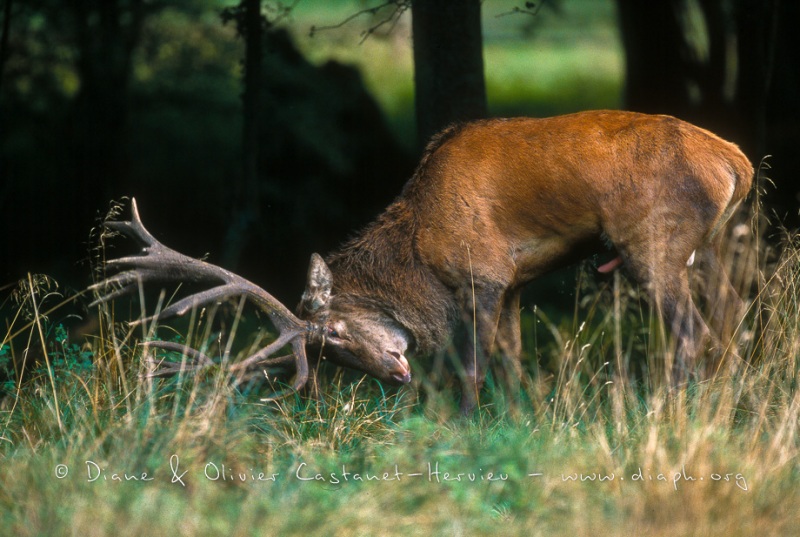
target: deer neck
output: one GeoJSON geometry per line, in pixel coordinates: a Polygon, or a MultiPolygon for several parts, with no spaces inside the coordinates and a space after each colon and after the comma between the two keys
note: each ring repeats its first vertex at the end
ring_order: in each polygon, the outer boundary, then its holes
{"type": "Polygon", "coordinates": [[[362,299],[366,302],[381,307],[413,336],[415,351],[424,354],[435,351],[446,343],[457,318],[457,307],[451,292],[417,256],[414,245],[417,222],[413,208],[402,198],[394,203],[359,235],[330,257],[328,263],[334,275],[334,294],[347,294],[354,300],[362,299]]]}

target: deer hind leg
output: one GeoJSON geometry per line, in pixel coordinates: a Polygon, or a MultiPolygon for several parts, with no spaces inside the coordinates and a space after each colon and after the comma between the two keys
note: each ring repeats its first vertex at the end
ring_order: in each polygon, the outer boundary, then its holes
{"type": "Polygon", "coordinates": [[[686,263],[693,253],[690,248],[678,246],[672,250],[666,251],[650,248],[647,243],[640,243],[639,248],[635,247],[627,249],[627,262],[629,270],[637,281],[647,290],[651,303],[660,314],[661,318],[674,337],[675,345],[672,367],[667,370],[668,377],[673,385],[681,384],[690,376],[697,373],[697,359],[702,353],[710,335],[710,331],[692,300],[686,263]]]}
{"type": "Polygon", "coordinates": [[[507,292],[505,296],[502,310],[500,315],[496,341],[503,363],[502,369],[507,387],[512,395],[518,392],[519,384],[523,374],[520,359],[522,351],[520,320],[520,300],[521,290],[513,289],[507,292]]]}
{"type": "Polygon", "coordinates": [[[709,330],[692,300],[686,267],[676,273],[664,274],[660,276],[653,286],[653,297],[661,313],[662,317],[676,339],[676,347],[672,371],[672,384],[678,384],[697,372],[697,359],[703,352],[704,347],[710,336],[709,330]]]}
{"type": "Polygon", "coordinates": [[[704,300],[711,328],[723,347],[728,347],[734,336],[739,321],[744,311],[744,303],[735,289],[720,257],[722,234],[718,234],[710,243],[697,252],[697,265],[701,272],[699,287],[704,300]]]}

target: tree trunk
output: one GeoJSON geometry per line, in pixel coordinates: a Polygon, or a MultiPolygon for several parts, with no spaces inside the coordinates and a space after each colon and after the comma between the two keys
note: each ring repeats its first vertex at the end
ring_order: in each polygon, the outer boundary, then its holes
{"type": "Polygon", "coordinates": [[[243,123],[242,138],[242,163],[241,176],[233,185],[233,209],[230,223],[225,240],[225,250],[223,254],[223,265],[233,270],[238,265],[242,254],[260,217],[259,202],[260,198],[258,160],[259,146],[258,136],[260,111],[259,100],[263,54],[263,19],[261,13],[261,0],[242,0],[241,7],[243,8],[241,28],[245,43],[244,76],[242,102],[243,123]]]}
{"type": "Polygon", "coordinates": [[[9,37],[10,31],[12,11],[12,0],[6,0],[4,5],[3,24],[2,30],[0,36],[0,90],[2,87],[3,75],[4,69],[8,54],[9,37]]]}
{"type": "Polygon", "coordinates": [[[481,0],[414,0],[412,4],[412,26],[414,46],[415,78],[415,97],[418,143],[423,146],[432,135],[453,122],[486,117],[487,107],[482,49],[481,16],[481,0]]]}
{"type": "Polygon", "coordinates": [[[639,0],[617,0],[622,39],[625,53],[626,71],[624,102],[628,109],[645,112],[667,112],[678,115],[690,105],[686,60],[690,55],[684,36],[681,20],[684,0],[643,1],[639,0]]]}
{"type": "Polygon", "coordinates": [[[71,178],[69,192],[74,198],[66,203],[76,231],[82,235],[94,223],[93,219],[107,205],[110,198],[124,193],[113,190],[113,185],[126,184],[123,178],[126,173],[126,129],[128,109],[128,95],[133,53],[139,41],[143,23],[147,14],[147,5],[141,0],[124,1],[118,0],[74,0],[70,5],[74,23],[77,52],[76,66],[80,79],[80,89],[74,100],[68,143],[71,149],[71,178]]]}
{"type": "Polygon", "coordinates": [[[742,131],[750,134],[748,139],[742,141],[743,149],[755,159],[763,157],[766,150],[767,102],[773,71],[777,33],[779,0],[739,0],[736,12],[738,67],[736,94],[737,114],[742,131]]]}

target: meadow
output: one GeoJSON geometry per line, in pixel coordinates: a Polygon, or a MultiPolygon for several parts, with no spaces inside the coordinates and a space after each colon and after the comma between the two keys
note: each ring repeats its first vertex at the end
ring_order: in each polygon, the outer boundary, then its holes
{"type": "Polygon", "coordinates": [[[234,314],[223,331],[200,312],[185,324],[131,328],[126,321],[138,315],[136,306],[98,306],[99,323],[92,336],[74,338],[57,322],[67,300],[50,281],[29,277],[7,298],[17,305],[0,344],[0,362],[8,374],[0,410],[0,524],[13,535],[288,535],[492,534],[567,535],[608,534],[653,535],[790,535],[800,527],[798,441],[800,402],[798,376],[800,253],[796,237],[785,236],[779,248],[765,246],[757,219],[734,226],[729,251],[739,287],[747,290],[749,308],[725,361],[709,379],[670,389],[663,380],[663,365],[670,355],[669,341],[636,290],[618,273],[606,281],[591,276],[588,264],[578,271],[573,318],[553,320],[534,306],[525,311],[525,374],[516,390],[489,381],[476,414],[463,418],[457,411],[458,392],[447,364],[453,352],[413,363],[415,381],[401,389],[388,389],[369,379],[327,366],[319,398],[298,395],[264,401],[269,389],[260,384],[233,387],[224,367],[170,379],[154,379],[142,341],[156,336],[191,341],[217,341],[222,349],[236,349],[232,339],[254,344],[247,311],[234,314]]]}

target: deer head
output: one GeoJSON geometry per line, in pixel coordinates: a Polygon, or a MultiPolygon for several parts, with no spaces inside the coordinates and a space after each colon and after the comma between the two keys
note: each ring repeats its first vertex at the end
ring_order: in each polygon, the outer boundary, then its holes
{"type": "Polygon", "coordinates": [[[340,365],[360,370],[380,380],[393,384],[407,384],[411,378],[409,364],[404,354],[413,345],[413,337],[385,308],[380,302],[367,300],[363,297],[353,298],[345,294],[339,295],[333,293],[334,276],[321,256],[313,254],[310,261],[307,283],[299,308],[300,316],[316,326],[321,326],[325,344],[322,350],[331,361],[340,365]]]}

